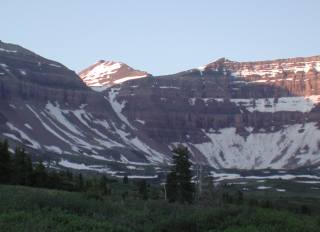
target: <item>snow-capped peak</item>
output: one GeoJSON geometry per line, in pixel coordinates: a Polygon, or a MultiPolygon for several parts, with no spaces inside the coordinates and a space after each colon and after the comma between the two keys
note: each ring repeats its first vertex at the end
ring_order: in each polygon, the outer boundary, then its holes
{"type": "Polygon", "coordinates": [[[108,61],[100,60],[93,65],[79,73],[81,78],[88,86],[93,87],[94,90],[102,90],[113,85],[122,83],[129,80],[147,77],[151,75],[146,72],[137,70],[136,70],[121,62],[113,61],[108,61]]]}

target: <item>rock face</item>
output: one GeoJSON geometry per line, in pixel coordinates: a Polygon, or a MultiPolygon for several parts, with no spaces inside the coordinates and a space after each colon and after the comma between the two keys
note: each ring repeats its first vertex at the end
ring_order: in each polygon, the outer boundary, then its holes
{"type": "Polygon", "coordinates": [[[166,159],[157,150],[157,144],[138,132],[130,123],[123,123],[121,111],[125,104],[118,104],[114,98],[116,93],[105,96],[88,88],[76,74],[58,63],[39,56],[19,46],[1,43],[0,56],[0,131],[2,139],[8,139],[12,147],[16,145],[22,145],[33,153],[41,155],[41,160],[50,161],[52,166],[74,168],[107,172],[112,172],[109,166],[117,166],[118,170],[130,162],[141,163],[159,163],[166,159]]]}
{"type": "Polygon", "coordinates": [[[315,69],[319,71],[320,69],[320,56],[304,57],[296,58],[282,59],[266,61],[250,62],[236,62],[223,58],[216,61],[203,66],[199,69],[209,70],[208,69],[214,70],[223,69],[228,70],[232,72],[237,76],[247,77],[248,76],[260,76],[264,78],[275,77],[279,74],[286,73],[294,73],[301,72],[306,73],[310,70],[315,69]]]}
{"type": "Polygon", "coordinates": [[[117,101],[126,103],[123,113],[129,121],[143,122],[139,131],[161,144],[173,146],[181,142],[193,152],[195,161],[208,163],[214,167],[231,168],[293,168],[303,165],[317,164],[319,160],[319,147],[320,141],[309,134],[319,134],[318,126],[319,117],[318,112],[319,94],[319,57],[271,61],[242,63],[222,59],[200,68],[186,71],[172,75],[132,81],[110,88],[102,94],[107,94],[117,88],[117,101]],[[275,67],[275,63],[284,68],[266,71],[267,67],[275,67]]]}
{"type": "Polygon", "coordinates": [[[320,67],[320,56],[312,56],[314,57],[302,58],[281,59],[277,60],[254,62],[234,62],[223,58],[217,61],[201,67],[200,70],[219,70],[227,72],[235,77],[239,77],[249,82],[265,83],[269,85],[273,85],[288,90],[290,95],[299,95],[303,96],[315,94],[318,92],[318,83],[320,67]]]}
{"type": "Polygon", "coordinates": [[[128,170],[145,173],[147,165],[162,165],[170,161],[170,149],[182,143],[190,149],[193,161],[209,165],[216,168],[239,168],[244,169],[281,168],[292,169],[305,166],[318,166],[320,162],[320,135],[319,124],[320,114],[319,57],[301,58],[260,62],[234,62],[222,59],[202,67],[181,72],[173,75],[154,77],[144,72],[136,71],[123,64],[102,61],[80,73],[81,80],[76,74],[57,62],[48,60],[16,45],[0,43],[0,127],[1,137],[9,140],[11,145],[24,144],[29,151],[36,151],[52,166],[108,172],[115,175],[128,170]],[[84,85],[81,79],[89,86],[103,86],[103,92],[93,91],[84,85]],[[148,78],[133,78],[141,75],[148,78]]]}
{"type": "Polygon", "coordinates": [[[14,82],[20,82],[26,84],[35,83],[42,86],[50,87],[55,88],[76,89],[78,90],[87,88],[85,84],[80,81],[76,73],[68,69],[60,63],[46,59],[32,52],[17,45],[4,43],[0,41],[0,78],[4,79],[5,78],[10,79],[7,81],[14,82]]]}
{"type": "Polygon", "coordinates": [[[109,61],[100,60],[95,64],[80,72],[79,75],[84,82],[89,86],[94,88],[96,90],[103,89],[105,88],[100,88],[106,86],[106,87],[121,83],[128,80],[137,79],[152,76],[146,72],[142,71],[136,70],[123,63],[119,62],[109,61]]]}

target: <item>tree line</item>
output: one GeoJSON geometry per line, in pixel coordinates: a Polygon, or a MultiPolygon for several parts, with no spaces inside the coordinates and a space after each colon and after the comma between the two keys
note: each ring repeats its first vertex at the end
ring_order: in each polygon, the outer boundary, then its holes
{"type": "Polygon", "coordinates": [[[17,146],[13,154],[9,150],[9,146],[7,140],[3,140],[5,141],[0,141],[0,184],[6,184],[21,185],[39,187],[52,188],[67,190],[75,190],[81,188],[82,183],[83,179],[81,173],[76,179],[73,175],[69,170],[61,171],[56,171],[52,170],[50,171],[46,168],[42,162],[32,163],[31,157],[26,153],[25,149],[17,146]]]}
{"type": "MultiPolygon", "coordinates": [[[[110,195],[112,191],[111,187],[111,183],[115,182],[119,182],[118,180],[109,178],[105,175],[95,176],[84,176],[80,173],[76,175],[68,170],[56,170],[48,168],[41,162],[32,163],[31,158],[23,148],[17,146],[13,153],[9,151],[9,145],[7,141],[8,140],[0,141],[0,184],[20,185],[70,191],[85,192],[88,197],[91,198],[101,199],[105,196],[110,195]]],[[[144,179],[133,183],[137,190],[137,194],[141,199],[146,200],[150,198],[150,186],[144,179]]],[[[128,188],[130,183],[127,175],[125,175],[121,183],[128,188]]],[[[120,196],[125,200],[129,195],[128,191],[124,191],[120,196]]],[[[154,193],[153,193],[153,195],[159,195],[154,193]]]]}
{"type": "MultiPolygon", "coordinates": [[[[32,163],[31,158],[23,148],[17,146],[13,154],[9,150],[9,146],[7,140],[0,141],[0,184],[24,185],[26,186],[41,187],[53,189],[58,189],[70,191],[83,191],[88,193],[88,196],[99,198],[104,195],[111,195],[110,179],[103,175],[98,178],[84,178],[82,174],[80,173],[76,175],[68,170],[49,170],[42,162],[32,163]]],[[[167,176],[165,186],[165,197],[169,202],[192,203],[195,197],[195,186],[192,180],[191,164],[189,160],[189,152],[187,148],[183,147],[179,147],[173,150],[173,164],[171,169],[167,176]]],[[[150,186],[144,179],[136,182],[138,194],[142,199],[147,200],[150,196],[150,186]]],[[[122,180],[123,184],[128,184],[129,180],[127,176],[124,176],[122,180]]],[[[121,195],[125,199],[127,194],[125,192],[121,195]]]]}

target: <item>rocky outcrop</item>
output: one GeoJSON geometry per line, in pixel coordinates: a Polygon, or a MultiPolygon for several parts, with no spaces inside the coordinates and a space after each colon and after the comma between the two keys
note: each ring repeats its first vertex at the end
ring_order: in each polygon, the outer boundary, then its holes
{"type": "Polygon", "coordinates": [[[277,60],[254,62],[234,62],[223,58],[200,68],[201,71],[213,70],[227,73],[250,83],[260,83],[266,85],[276,86],[280,88],[288,91],[288,95],[294,95],[305,96],[317,94],[319,93],[320,67],[320,56],[312,56],[314,57],[282,59],[277,60]]]}

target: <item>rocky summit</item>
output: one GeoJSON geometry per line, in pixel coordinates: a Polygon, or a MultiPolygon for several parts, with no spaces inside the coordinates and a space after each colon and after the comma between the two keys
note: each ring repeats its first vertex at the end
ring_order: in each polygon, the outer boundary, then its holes
{"type": "Polygon", "coordinates": [[[136,70],[121,62],[109,61],[101,60],[89,67],[79,73],[80,78],[90,87],[97,91],[101,91],[110,86],[124,82],[130,80],[148,77],[152,75],[148,73],[143,71],[136,70]]]}
{"type": "Polygon", "coordinates": [[[187,146],[192,154],[192,161],[215,168],[262,169],[266,168],[279,169],[295,169],[301,167],[320,166],[320,132],[319,128],[320,112],[320,56],[253,62],[234,62],[224,58],[200,67],[165,76],[153,76],[146,72],[136,70],[120,62],[100,61],[83,71],[78,75],[61,64],[44,58],[19,46],[0,42],[0,130],[2,139],[8,139],[12,148],[16,145],[24,145],[26,149],[35,154],[35,159],[42,158],[53,168],[68,168],[109,173],[115,175],[130,170],[136,175],[143,175],[149,166],[159,167],[166,166],[170,161],[170,150],[180,144],[187,146]]]}

